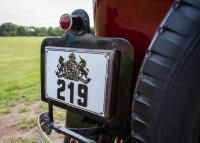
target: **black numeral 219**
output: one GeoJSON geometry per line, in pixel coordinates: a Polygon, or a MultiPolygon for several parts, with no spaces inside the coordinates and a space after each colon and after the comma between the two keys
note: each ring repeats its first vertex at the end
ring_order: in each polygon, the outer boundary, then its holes
{"type": "MultiPolygon", "coordinates": [[[[87,86],[82,84],[78,84],[78,96],[81,98],[77,100],[78,105],[85,107],[87,107],[88,93],[88,88],[87,86]]],[[[59,88],[57,90],[57,98],[61,100],[65,101],[65,97],[60,95],[61,93],[61,92],[65,91],[65,82],[64,80],[60,80],[60,78],[57,82],[57,83],[59,86],[59,88]]],[[[68,84],[68,88],[70,91],[70,103],[74,103],[74,83],[72,82],[70,82],[69,86],[68,84]]]]}

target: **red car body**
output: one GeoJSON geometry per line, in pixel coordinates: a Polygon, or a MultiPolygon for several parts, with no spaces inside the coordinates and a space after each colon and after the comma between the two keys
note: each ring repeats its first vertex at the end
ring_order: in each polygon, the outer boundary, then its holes
{"type": "Polygon", "coordinates": [[[139,69],[147,49],[159,25],[163,19],[172,4],[173,0],[93,0],[94,10],[94,20],[96,36],[105,37],[120,37],[128,40],[133,45],[134,49],[134,79],[136,79],[139,69]]]}

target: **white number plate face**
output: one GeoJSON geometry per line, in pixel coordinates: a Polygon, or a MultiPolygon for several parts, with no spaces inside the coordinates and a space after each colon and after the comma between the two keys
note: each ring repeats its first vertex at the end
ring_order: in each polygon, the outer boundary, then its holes
{"type": "Polygon", "coordinates": [[[46,47],[46,64],[45,62],[46,70],[46,94],[47,98],[50,98],[57,101],[68,105],[74,107],[102,116],[104,116],[104,105],[106,93],[107,75],[109,54],[104,52],[98,51],[93,51],[75,50],[67,50],[66,48],[54,47],[46,47]]]}

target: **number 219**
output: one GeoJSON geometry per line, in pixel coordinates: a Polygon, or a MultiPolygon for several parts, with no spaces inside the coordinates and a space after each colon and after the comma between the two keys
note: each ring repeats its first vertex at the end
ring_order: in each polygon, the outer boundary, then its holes
{"type": "MultiPolygon", "coordinates": [[[[87,107],[88,92],[88,88],[87,86],[82,84],[78,84],[78,96],[81,98],[77,100],[78,105],[85,107],[87,107]]],[[[59,86],[59,88],[57,90],[57,98],[61,100],[65,101],[65,97],[63,96],[61,96],[61,92],[65,91],[65,85],[66,85],[64,80],[60,80],[60,78],[57,82],[57,83],[59,86]]],[[[74,101],[74,83],[72,82],[70,82],[69,86],[68,84],[68,88],[70,91],[70,103],[72,103],[73,105],[74,101]]]]}

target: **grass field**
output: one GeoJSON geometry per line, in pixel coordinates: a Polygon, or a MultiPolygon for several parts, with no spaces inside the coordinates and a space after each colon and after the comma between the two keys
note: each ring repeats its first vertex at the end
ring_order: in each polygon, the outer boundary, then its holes
{"type": "Polygon", "coordinates": [[[15,105],[17,101],[22,100],[28,103],[39,99],[40,93],[40,74],[39,76],[40,66],[39,68],[40,63],[39,59],[40,55],[40,45],[42,41],[43,37],[0,37],[0,115],[6,114],[10,112],[10,107],[14,106],[15,105]]]}
{"type": "MultiPolygon", "coordinates": [[[[0,37],[0,126],[0,143],[34,143],[38,142],[39,138],[38,139],[37,116],[42,112],[47,111],[47,104],[40,101],[40,47],[43,37],[0,37]]],[[[60,121],[63,123],[65,119],[65,111],[55,107],[55,113],[54,117],[56,121],[60,121]]],[[[53,134],[51,138],[57,142],[63,141],[63,137],[57,134],[53,134]]]]}

